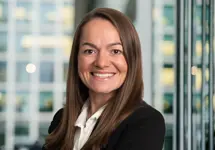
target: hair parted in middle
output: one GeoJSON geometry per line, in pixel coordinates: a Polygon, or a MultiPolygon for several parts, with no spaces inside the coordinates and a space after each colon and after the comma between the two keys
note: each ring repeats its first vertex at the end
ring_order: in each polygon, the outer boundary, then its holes
{"type": "Polygon", "coordinates": [[[74,145],[75,126],[74,125],[81,111],[82,106],[87,99],[89,95],[89,91],[87,87],[83,84],[79,76],[78,71],[78,56],[80,41],[81,36],[83,27],[89,22],[94,19],[99,18],[109,21],[116,29],[118,31],[123,48],[123,54],[126,60],[128,67],[127,75],[124,82],[121,87],[117,89],[116,93],[108,102],[107,106],[100,117],[98,124],[86,143],[83,147],[82,150],[95,149],[99,149],[100,145],[106,144],[109,137],[113,131],[127,116],[131,114],[133,110],[137,107],[143,96],[143,89],[142,66],[142,59],[140,41],[137,33],[134,27],[129,18],[119,11],[109,8],[96,8],[87,14],[83,19],[77,28],[73,39],[73,43],[69,63],[67,85],[66,98],[66,102],[65,106],[63,110],[63,115],[59,125],[46,139],[46,145],[47,149],[54,149],[56,148],[61,149],[72,150],[74,145]]]}

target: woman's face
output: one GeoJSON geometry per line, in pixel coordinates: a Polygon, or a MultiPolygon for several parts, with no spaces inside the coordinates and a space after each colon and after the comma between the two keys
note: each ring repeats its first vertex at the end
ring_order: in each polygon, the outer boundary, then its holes
{"type": "Polygon", "coordinates": [[[122,85],[126,77],[127,72],[128,68],[125,58],[123,54],[123,49],[121,41],[118,33],[115,27],[108,21],[100,18],[96,18],[88,22],[82,29],[82,33],[80,39],[79,51],[78,58],[78,69],[79,75],[83,83],[88,87],[91,92],[98,94],[111,94],[122,85]]]}

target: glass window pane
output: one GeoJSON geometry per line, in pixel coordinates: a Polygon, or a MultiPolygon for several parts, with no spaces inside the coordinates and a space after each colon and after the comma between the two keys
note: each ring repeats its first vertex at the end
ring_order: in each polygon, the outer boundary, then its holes
{"type": "Polygon", "coordinates": [[[173,36],[171,35],[164,35],[162,43],[162,51],[165,57],[169,56],[174,57],[175,51],[174,43],[173,36]]]}
{"type": "Polygon", "coordinates": [[[0,24],[4,24],[7,23],[8,17],[8,4],[4,2],[0,2],[0,24]]]}
{"type": "Polygon", "coordinates": [[[50,54],[48,55],[53,54],[54,54],[55,50],[54,48],[41,48],[40,51],[41,49],[41,54],[44,55],[50,54]]]}
{"type": "Polygon", "coordinates": [[[52,55],[55,53],[55,49],[58,41],[59,42],[60,41],[59,36],[58,38],[55,34],[54,36],[55,33],[51,32],[53,33],[43,33],[40,37],[39,35],[38,41],[39,39],[39,44],[41,56],[53,54],[52,55]]]}
{"type": "Polygon", "coordinates": [[[7,33],[5,32],[0,32],[0,53],[3,52],[5,52],[7,48],[7,33]]]}
{"type": "Polygon", "coordinates": [[[199,94],[194,94],[193,98],[194,96],[193,100],[194,98],[193,107],[193,113],[200,113],[201,109],[201,95],[199,94]]]}
{"type": "Polygon", "coordinates": [[[32,7],[31,3],[24,3],[18,2],[16,8],[15,13],[16,11],[16,19],[17,23],[28,23],[31,19],[32,12],[31,14],[32,7]]]}
{"type": "Polygon", "coordinates": [[[162,150],[172,150],[173,144],[173,129],[172,125],[168,124],[166,124],[166,128],[168,129],[166,132],[164,144],[164,149],[162,150]]]}
{"type": "Polygon", "coordinates": [[[64,31],[73,31],[74,29],[74,19],[75,15],[73,14],[75,14],[75,10],[74,5],[70,5],[66,4],[61,11],[62,14],[64,14],[63,17],[63,27],[64,31]]]}
{"type": "Polygon", "coordinates": [[[174,86],[174,79],[175,75],[174,70],[171,66],[169,67],[170,66],[166,67],[167,66],[163,67],[160,78],[161,84],[162,84],[164,88],[173,88],[174,86]]]}
{"type": "Polygon", "coordinates": [[[197,6],[196,7],[196,12],[195,10],[196,15],[195,13],[196,17],[196,21],[197,25],[196,23],[197,27],[200,27],[201,26],[201,22],[202,18],[201,20],[202,16],[202,9],[201,11],[202,7],[203,6],[199,5],[197,6]]]}
{"type": "Polygon", "coordinates": [[[63,49],[62,50],[65,57],[69,59],[69,55],[70,57],[72,43],[71,36],[63,36],[65,37],[61,38],[63,45],[62,43],[63,49]]]}
{"type": "Polygon", "coordinates": [[[164,20],[164,25],[171,26],[175,25],[174,24],[174,15],[173,6],[169,5],[165,5],[167,6],[164,6],[164,18],[163,22],[164,20]]]}
{"type": "Polygon", "coordinates": [[[29,99],[29,92],[25,91],[19,91],[17,92],[16,93],[16,111],[19,112],[28,112],[28,108],[29,104],[28,105],[29,99]]]}
{"type": "Polygon", "coordinates": [[[0,61],[0,82],[5,82],[6,80],[6,62],[0,61]]]}
{"type": "Polygon", "coordinates": [[[41,11],[40,15],[41,13],[41,23],[53,23],[56,19],[56,14],[57,16],[56,11],[56,6],[52,4],[42,4],[40,8],[41,9],[40,13],[41,11]]]}
{"type": "Polygon", "coordinates": [[[40,92],[40,103],[39,110],[42,112],[48,112],[53,111],[53,92],[40,92]]]}
{"type": "Polygon", "coordinates": [[[0,91],[0,112],[4,112],[5,111],[6,101],[6,92],[4,91],[0,91]]]}
{"type": "Polygon", "coordinates": [[[63,71],[65,72],[63,72],[64,78],[64,82],[68,81],[67,80],[68,70],[69,64],[68,63],[64,63],[64,67],[63,65],[64,69],[63,71]]]}
{"type": "Polygon", "coordinates": [[[39,142],[42,146],[43,145],[45,144],[45,140],[48,134],[49,123],[42,123],[41,125],[40,123],[39,130],[39,135],[40,139],[39,137],[39,142]]]}
{"type": "Polygon", "coordinates": [[[31,34],[27,33],[17,33],[16,42],[16,51],[19,52],[23,52],[21,53],[25,52],[25,53],[29,51],[29,50],[32,46],[32,44],[34,40],[33,41],[33,36],[31,34]]]}
{"type": "Polygon", "coordinates": [[[14,131],[16,136],[28,136],[29,134],[29,124],[27,123],[21,123],[17,124],[16,122],[15,130],[14,131]]]}
{"type": "Polygon", "coordinates": [[[4,144],[5,146],[5,133],[3,132],[2,134],[0,131],[0,148],[1,150],[5,149],[4,144]]]}
{"type": "Polygon", "coordinates": [[[40,82],[53,82],[54,78],[54,70],[53,66],[54,67],[52,62],[41,62],[40,65],[40,82]]]}
{"type": "Polygon", "coordinates": [[[165,93],[163,97],[164,97],[164,102],[163,106],[164,104],[163,109],[164,113],[165,113],[169,114],[168,113],[172,114],[173,112],[173,93],[165,93]]]}
{"type": "Polygon", "coordinates": [[[26,62],[17,62],[16,67],[16,81],[19,82],[28,82],[30,77],[29,73],[26,71],[26,67],[28,63],[26,62]]]}

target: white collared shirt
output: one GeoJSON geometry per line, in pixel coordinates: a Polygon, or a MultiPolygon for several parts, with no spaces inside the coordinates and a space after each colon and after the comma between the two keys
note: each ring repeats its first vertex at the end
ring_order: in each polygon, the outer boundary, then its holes
{"type": "Polygon", "coordinates": [[[96,112],[87,120],[88,113],[89,101],[87,100],[84,105],[83,104],[82,110],[78,118],[75,123],[75,126],[79,128],[76,129],[74,140],[74,145],[73,150],[80,150],[87,141],[89,138],[93,130],[98,119],[102,113],[106,106],[106,105],[103,106],[96,112]]]}

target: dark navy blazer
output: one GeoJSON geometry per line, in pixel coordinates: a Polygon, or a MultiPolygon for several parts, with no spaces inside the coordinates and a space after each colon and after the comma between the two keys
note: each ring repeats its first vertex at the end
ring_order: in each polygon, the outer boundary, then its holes
{"type": "MultiPolygon", "coordinates": [[[[120,123],[120,124],[114,131],[109,138],[107,145],[101,145],[101,149],[104,150],[162,150],[164,141],[165,131],[165,124],[164,119],[160,112],[159,112],[155,109],[149,105],[142,101],[139,107],[130,115],[124,120],[120,123]]],[[[61,119],[63,109],[60,109],[54,116],[53,121],[52,121],[48,131],[50,133],[57,127],[61,119]]],[[[42,149],[45,150],[45,148],[42,149]]]]}

